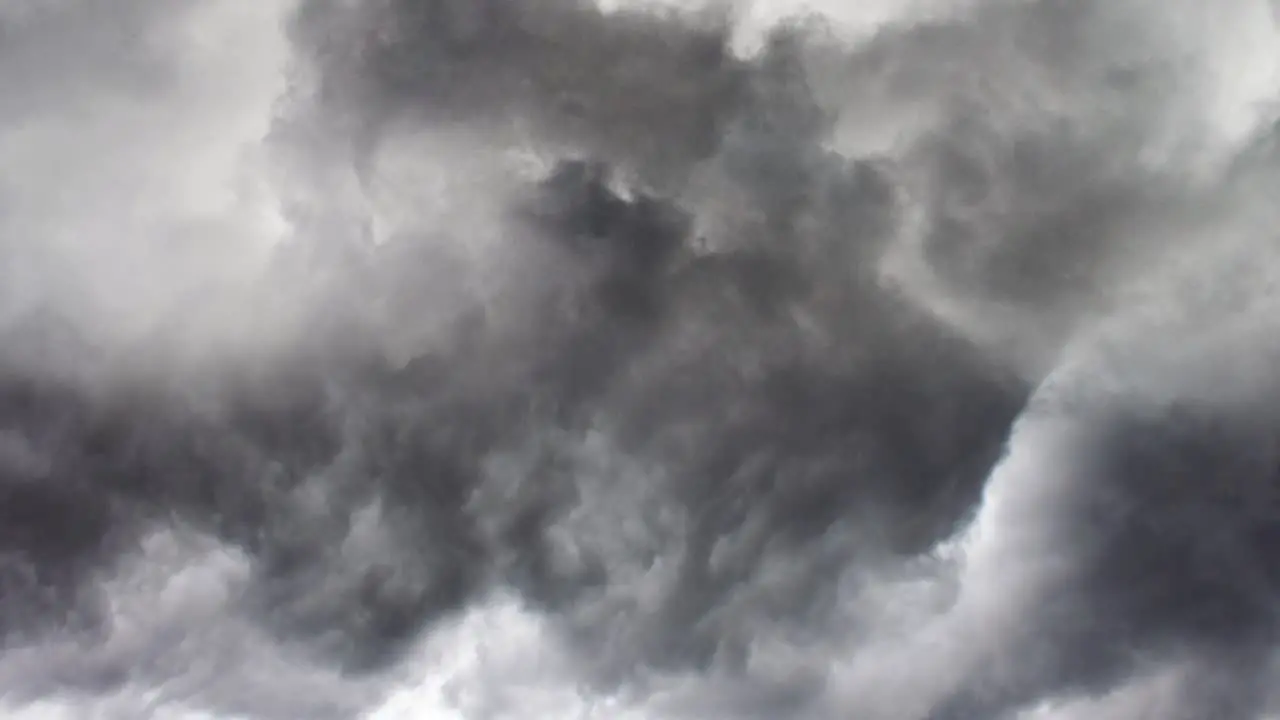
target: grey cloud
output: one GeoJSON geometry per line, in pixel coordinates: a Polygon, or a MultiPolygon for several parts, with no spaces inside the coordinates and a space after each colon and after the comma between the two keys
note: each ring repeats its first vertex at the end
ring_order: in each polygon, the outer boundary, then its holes
{"type": "MultiPolygon", "coordinates": [[[[34,34],[12,48],[14,94],[0,145],[67,170],[74,194],[60,197],[51,179],[7,171],[5,247],[48,314],[27,313],[0,373],[1,633],[20,653],[0,659],[0,680],[23,696],[126,693],[141,681],[168,688],[172,698],[253,717],[356,717],[394,690],[432,642],[511,592],[537,620],[567,685],[598,696],[620,694],[653,717],[857,717],[869,720],[944,720],[1097,712],[1141,718],[1162,702],[1191,718],[1260,716],[1272,672],[1274,383],[1265,345],[1198,342],[1168,328],[1180,321],[1193,333],[1239,312],[1208,298],[1199,315],[1143,321],[1164,298],[1179,314],[1196,302],[1163,274],[1174,257],[1194,258],[1190,278],[1209,277],[1232,263],[1205,236],[1238,235],[1237,258],[1254,259],[1260,277],[1234,288],[1265,306],[1270,255],[1256,254],[1267,217],[1247,188],[1267,180],[1273,164],[1254,146],[1217,136],[1214,32],[1155,16],[1151,3],[991,3],[888,28],[856,45],[810,18],[771,33],[757,54],[733,52],[734,14],[613,13],[574,1],[303,3],[288,18],[290,86],[248,83],[246,73],[225,86],[213,60],[183,45],[222,17],[230,28],[259,27],[279,15],[180,17],[142,2],[96,24],[93,12],[52,10],[5,21],[34,34]],[[198,186],[226,168],[181,172],[202,131],[244,84],[245,114],[219,113],[209,124],[234,126],[229,147],[265,142],[288,241],[227,273],[251,290],[196,295],[267,353],[215,353],[227,341],[171,300],[214,274],[199,243],[188,264],[156,248],[204,216],[196,191],[150,194],[156,177],[198,186]],[[148,372],[84,373],[120,361],[68,295],[129,289],[119,266],[91,269],[94,257],[136,258],[167,283],[130,304],[209,355],[189,366],[144,357],[170,356],[174,337],[160,333],[125,347],[148,372]],[[166,606],[154,621],[121,625],[120,582],[165,564],[156,546],[192,534],[209,548],[174,550],[207,578],[206,604],[166,606]],[[19,229],[111,229],[91,253],[78,242],[52,264],[68,272],[60,285],[19,229]],[[137,112],[144,125],[115,145],[108,116],[117,101],[137,112]],[[23,151],[16,119],[25,112],[53,130],[23,151]],[[1125,353],[1089,355],[1097,318],[1125,353]],[[1142,309],[1126,293],[1133,276],[1157,278],[1142,309]],[[160,219],[141,223],[118,203],[155,202],[160,219]],[[82,200],[90,204],[75,222],[60,213],[82,200]],[[1015,320],[995,342],[985,326],[1015,320]],[[82,643],[84,657],[67,660],[66,643],[82,643]]],[[[263,233],[250,202],[200,238],[263,233]]],[[[501,718],[507,694],[455,701],[501,718]]],[[[284,63],[269,31],[258,46],[263,58],[284,63]]]]}

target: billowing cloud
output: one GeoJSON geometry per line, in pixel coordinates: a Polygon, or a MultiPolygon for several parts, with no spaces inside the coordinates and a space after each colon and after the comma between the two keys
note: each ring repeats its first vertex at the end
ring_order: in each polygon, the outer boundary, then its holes
{"type": "Polygon", "coordinates": [[[1274,90],[1280,47],[1266,2],[920,2],[849,9],[718,2],[684,7],[577,0],[318,0],[252,4],[210,0],[189,4],[11,3],[0,8],[0,270],[0,638],[5,710],[19,717],[474,718],[858,718],[864,720],[1262,718],[1274,708],[1276,387],[1273,307],[1274,90]]]}

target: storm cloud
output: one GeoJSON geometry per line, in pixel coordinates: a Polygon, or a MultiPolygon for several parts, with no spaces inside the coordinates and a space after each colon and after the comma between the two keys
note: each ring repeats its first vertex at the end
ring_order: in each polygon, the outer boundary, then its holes
{"type": "Polygon", "coordinates": [[[1274,360],[1275,97],[1280,41],[1265,1],[1141,0],[867,4],[867,10],[724,2],[693,6],[554,0],[408,0],[103,4],[74,0],[0,5],[0,681],[5,711],[17,717],[297,718],[522,717],[927,720],[1267,718],[1280,710],[1274,691],[1280,531],[1280,378],[1274,360]]]}

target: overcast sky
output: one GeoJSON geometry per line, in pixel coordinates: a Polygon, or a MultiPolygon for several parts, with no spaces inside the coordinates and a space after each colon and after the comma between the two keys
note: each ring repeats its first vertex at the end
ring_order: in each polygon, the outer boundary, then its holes
{"type": "Polygon", "coordinates": [[[328,0],[0,0],[0,504],[0,624],[0,707],[13,718],[522,718],[970,720],[1261,720],[1280,716],[1274,644],[1279,596],[1275,304],[1280,39],[1268,0],[937,0],[722,3],[661,13],[657,2],[328,0]]]}

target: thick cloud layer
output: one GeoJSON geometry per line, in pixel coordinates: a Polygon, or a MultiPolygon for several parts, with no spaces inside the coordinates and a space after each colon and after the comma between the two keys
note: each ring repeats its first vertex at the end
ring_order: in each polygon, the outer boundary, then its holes
{"type": "Polygon", "coordinates": [[[207,0],[191,4],[62,2],[0,5],[0,253],[0,682],[6,711],[18,717],[469,718],[858,718],[864,720],[1263,718],[1280,711],[1273,654],[1280,587],[1274,296],[1274,102],[1280,42],[1263,1],[911,2],[864,16],[723,3],[677,8],[567,0],[302,0],[295,4],[207,0]]]}

